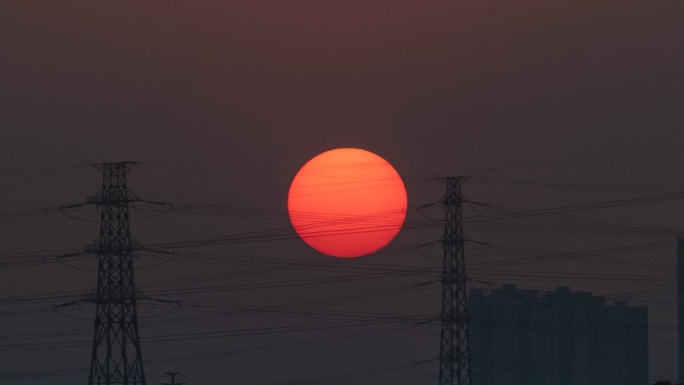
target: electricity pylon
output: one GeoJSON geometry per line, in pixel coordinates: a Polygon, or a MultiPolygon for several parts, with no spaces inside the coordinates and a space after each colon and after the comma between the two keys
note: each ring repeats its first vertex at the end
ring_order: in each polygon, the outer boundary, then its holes
{"type": "Polygon", "coordinates": [[[138,331],[137,316],[137,300],[147,298],[134,283],[133,251],[138,248],[138,244],[131,235],[129,224],[129,203],[140,200],[128,189],[126,179],[128,171],[134,166],[134,162],[119,162],[94,165],[103,176],[102,188],[95,196],[87,198],[88,203],[94,204],[101,210],[100,235],[93,245],[86,247],[86,251],[95,252],[98,257],[98,281],[95,289],[84,296],[83,300],[95,303],[96,311],[90,370],[88,385],[109,385],[113,384],[136,385],[146,385],[138,331]]]}
{"type": "Polygon", "coordinates": [[[464,243],[465,239],[462,223],[462,203],[465,201],[461,193],[461,183],[466,178],[460,177],[443,178],[446,185],[446,194],[442,201],[445,208],[445,228],[442,240],[444,251],[443,269],[441,278],[442,286],[441,332],[439,385],[470,385],[471,381],[470,364],[470,354],[468,336],[468,326],[466,276],[464,256],[464,243]]]}
{"type": "Polygon", "coordinates": [[[160,383],[157,385],[187,385],[187,383],[176,383],[175,380],[175,376],[178,375],[182,375],[182,373],[180,372],[165,372],[165,375],[167,375],[171,376],[171,383],[160,383]]]}

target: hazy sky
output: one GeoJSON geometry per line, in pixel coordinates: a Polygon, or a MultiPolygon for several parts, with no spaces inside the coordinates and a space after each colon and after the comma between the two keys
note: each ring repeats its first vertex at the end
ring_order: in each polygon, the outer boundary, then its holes
{"type": "MultiPolygon", "coordinates": [[[[289,182],[301,165],[317,154],[336,147],[362,147],[387,159],[405,179],[410,207],[438,201],[444,188],[425,176],[473,174],[464,191],[472,201],[519,208],[542,208],[624,199],[682,190],[684,136],[684,2],[674,0],[488,1],[319,0],[217,1],[18,1],[0,3],[0,204],[4,213],[18,205],[47,206],[80,202],[99,189],[98,172],[86,167],[27,173],[11,172],[124,160],[145,161],[131,172],[131,188],[143,197],[169,201],[222,205],[207,215],[136,213],[132,228],[142,244],[159,244],[289,227],[283,215],[289,182]],[[588,160],[499,169],[503,167],[579,158],[588,160]],[[521,185],[519,181],[543,181],[542,185],[521,185]],[[241,215],[225,207],[247,207],[241,215]]],[[[433,272],[394,277],[395,268],[439,268],[439,246],[415,253],[413,245],[435,241],[440,235],[439,222],[435,225],[403,230],[385,253],[342,265],[319,265],[327,259],[293,237],[280,241],[184,248],[184,252],[211,253],[137,271],[138,281],[151,296],[184,301],[180,309],[164,316],[165,308],[141,306],[141,333],[149,385],[161,381],[163,371],[183,371],[189,384],[273,384],[435,359],[439,343],[435,322],[370,339],[362,333],[382,333],[388,323],[337,329],[278,332],[274,327],[340,322],[346,314],[432,316],[439,311],[438,286],[429,286],[421,293],[405,287],[437,279],[433,272]],[[310,281],[375,272],[385,273],[377,279],[348,278],[336,283],[298,285],[310,281]],[[266,305],[308,310],[304,318],[268,313],[266,305]],[[199,339],[189,333],[244,330],[247,335],[199,339]],[[342,340],[300,346],[291,342],[346,334],[342,340]],[[273,263],[291,263],[316,262],[315,268],[272,268],[273,263]],[[231,350],[210,358],[184,356],[231,350]],[[196,282],[172,282],[168,280],[196,278],[196,282]],[[289,341],[289,349],[270,346],[289,341]],[[244,351],[264,345],[263,351],[244,351]]],[[[620,299],[617,294],[663,288],[657,295],[627,297],[629,303],[650,305],[651,324],[665,326],[651,332],[652,375],[674,376],[674,237],[639,238],[631,234],[587,235],[574,228],[550,234],[537,227],[523,234],[478,227],[468,234],[479,241],[567,252],[672,240],[672,246],[616,256],[602,264],[564,263],[514,267],[521,272],[565,273],[569,276],[537,282],[476,268],[472,278],[550,290],[561,284],[620,299]],[[586,276],[618,275],[617,283],[596,283],[586,276]],[[640,286],[631,278],[641,273],[654,279],[640,286]]],[[[11,381],[5,374],[88,367],[92,307],[72,308],[66,316],[51,311],[52,305],[72,301],[95,285],[95,273],[48,262],[26,267],[8,266],[0,270],[0,315],[0,343],[0,382],[11,381]],[[19,351],[6,336],[77,329],[84,332],[19,340],[19,351]],[[5,301],[11,296],[32,295],[29,305],[5,301]],[[41,308],[46,310],[17,317],[13,310],[41,308]],[[86,341],[80,345],[60,349],[60,341],[86,341]],[[45,299],[43,294],[68,292],[61,297],[45,299]]],[[[95,239],[99,227],[94,209],[69,213],[78,220],[58,214],[0,220],[0,252],[4,258],[34,250],[76,250],[95,239]]],[[[658,201],[648,204],[579,212],[574,215],[659,228],[681,228],[682,200],[658,201]]],[[[338,383],[433,383],[437,380],[410,368],[338,383]]],[[[87,370],[50,379],[55,385],[86,381],[87,370]]],[[[470,253],[486,260],[504,260],[516,256],[473,248],[470,253]]],[[[408,219],[441,218],[438,206],[419,214],[412,209],[408,219]]],[[[41,384],[47,380],[21,375],[17,384],[41,384]]],[[[93,268],[92,261],[77,261],[78,268],[93,268]]],[[[427,363],[421,371],[434,375],[435,365],[427,363]]],[[[141,268],[156,262],[141,258],[141,268]]]]}

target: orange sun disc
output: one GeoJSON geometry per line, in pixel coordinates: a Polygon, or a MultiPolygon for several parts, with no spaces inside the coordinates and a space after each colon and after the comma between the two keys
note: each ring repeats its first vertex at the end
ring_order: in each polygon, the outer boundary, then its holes
{"type": "Polygon", "coordinates": [[[288,197],[288,210],[291,221],[297,233],[308,245],[321,252],[330,256],[346,258],[362,256],[375,252],[388,244],[400,230],[406,216],[407,200],[406,190],[401,178],[394,168],[384,159],[368,151],[352,148],[341,148],[325,152],[313,158],[300,169],[292,182],[288,197]]]}

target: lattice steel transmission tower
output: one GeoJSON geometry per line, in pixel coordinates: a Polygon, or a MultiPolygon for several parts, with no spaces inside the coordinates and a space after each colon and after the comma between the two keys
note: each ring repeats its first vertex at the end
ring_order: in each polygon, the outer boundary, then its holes
{"type": "Polygon", "coordinates": [[[113,384],[136,385],[146,385],[138,331],[137,316],[137,300],[146,298],[135,284],[133,264],[134,250],[138,248],[138,244],[131,235],[129,224],[129,203],[140,200],[127,187],[127,173],[134,166],[134,162],[101,163],[95,166],[103,177],[102,189],[94,196],[87,199],[88,203],[95,204],[101,211],[101,224],[99,237],[92,246],[86,246],[86,251],[96,253],[98,257],[98,281],[95,289],[84,296],[83,300],[95,303],[96,311],[90,370],[88,385],[108,385],[113,384]]]}
{"type": "Polygon", "coordinates": [[[470,364],[470,354],[468,336],[468,326],[466,276],[464,256],[464,245],[465,239],[462,223],[462,204],[465,200],[461,193],[461,185],[465,178],[461,177],[443,178],[446,185],[446,194],[442,201],[445,208],[445,231],[442,239],[444,250],[443,270],[441,278],[442,286],[441,333],[439,385],[470,385],[471,381],[470,364]]]}

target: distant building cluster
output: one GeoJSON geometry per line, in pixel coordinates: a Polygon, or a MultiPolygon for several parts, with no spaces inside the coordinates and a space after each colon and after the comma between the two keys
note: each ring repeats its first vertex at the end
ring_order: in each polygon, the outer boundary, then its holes
{"type": "Polygon", "coordinates": [[[469,328],[473,385],[598,385],[619,383],[625,385],[649,385],[648,328],[648,313],[646,307],[629,306],[623,302],[608,304],[603,297],[594,296],[588,292],[571,291],[569,287],[558,287],[556,291],[544,292],[532,290],[518,290],[515,285],[505,285],[500,289],[489,290],[479,289],[470,290],[468,303],[470,316],[469,328]]]}

